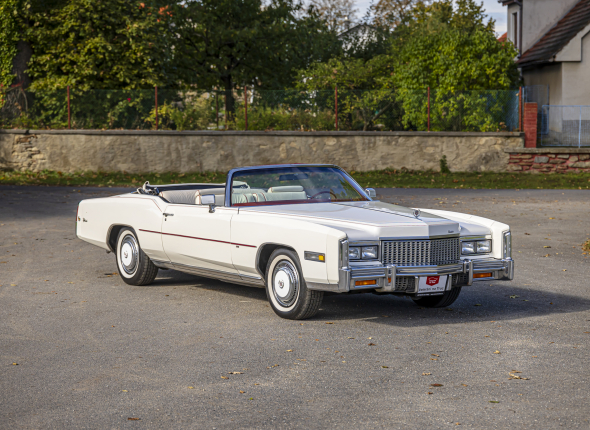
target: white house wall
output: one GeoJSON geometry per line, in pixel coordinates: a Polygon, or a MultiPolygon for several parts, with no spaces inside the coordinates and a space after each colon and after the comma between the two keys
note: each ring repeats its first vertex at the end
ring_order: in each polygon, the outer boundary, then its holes
{"type": "Polygon", "coordinates": [[[582,62],[562,62],[563,84],[563,96],[561,104],[568,105],[590,105],[590,32],[581,41],[582,62]]]}
{"type": "MultiPolygon", "coordinates": [[[[562,18],[579,0],[523,0],[523,33],[522,38],[523,48],[522,53],[530,48],[562,18]]],[[[509,22],[511,16],[509,11],[509,22]]]]}

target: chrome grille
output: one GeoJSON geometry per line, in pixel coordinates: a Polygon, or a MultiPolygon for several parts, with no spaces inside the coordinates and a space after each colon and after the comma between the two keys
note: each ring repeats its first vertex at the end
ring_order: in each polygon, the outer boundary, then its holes
{"type": "Polygon", "coordinates": [[[382,241],[382,263],[398,266],[414,266],[454,264],[460,262],[460,243],[459,238],[450,238],[446,239],[382,241]]]}

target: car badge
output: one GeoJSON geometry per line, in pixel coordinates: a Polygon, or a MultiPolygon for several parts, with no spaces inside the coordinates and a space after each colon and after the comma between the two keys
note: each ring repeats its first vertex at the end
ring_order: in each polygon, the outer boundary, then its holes
{"type": "Polygon", "coordinates": [[[416,219],[417,218],[421,215],[421,211],[418,209],[414,209],[413,211],[413,215],[416,219]]]}

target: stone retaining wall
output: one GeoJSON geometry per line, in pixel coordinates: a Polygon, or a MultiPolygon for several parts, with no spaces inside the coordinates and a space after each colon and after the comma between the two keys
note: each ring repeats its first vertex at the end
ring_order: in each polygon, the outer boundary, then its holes
{"type": "Polygon", "coordinates": [[[510,156],[507,171],[516,172],[542,173],[579,172],[590,172],[590,148],[533,148],[535,149],[513,150],[511,149],[506,151],[510,156]]]}
{"type": "Polygon", "coordinates": [[[66,172],[82,171],[173,172],[226,171],[235,167],[268,164],[299,163],[333,163],[347,170],[367,171],[384,169],[439,170],[441,157],[446,156],[449,168],[453,171],[505,171],[509,161],[507,150],[524,148],[524,136],[520,133],[360,132],[206,132],[61,130],[1,130],[0,135],[0,168],[7,169],[39,171],[45,169],[66,172]]]}

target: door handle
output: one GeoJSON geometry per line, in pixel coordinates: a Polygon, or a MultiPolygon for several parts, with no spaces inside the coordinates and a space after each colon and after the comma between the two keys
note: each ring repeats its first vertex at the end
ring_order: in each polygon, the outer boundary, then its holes
{"type": "Polygon", "coordinates": [[[174,216],[174,214],[170,213],[163,213],[163,215],[167,217],[168,216],[174,216]]]}

